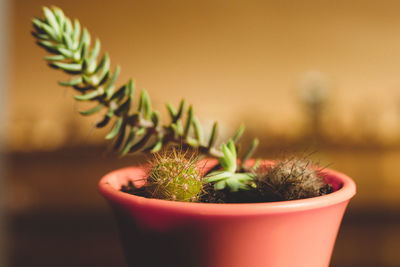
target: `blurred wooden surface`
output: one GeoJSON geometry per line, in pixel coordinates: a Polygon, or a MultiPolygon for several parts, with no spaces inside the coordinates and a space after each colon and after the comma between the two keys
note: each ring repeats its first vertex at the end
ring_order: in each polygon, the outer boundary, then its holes
{"type": "MultiPolygon", "coordinates": [[[[116,230],[110,210],[97,191],[97,182],[102,175],[111,170],[129,165],[143,159],[136,157],[119,158],[104,155],[104,149],[92,148],[87,149],[71,148],[53,152],[25,154],[13,154],[8,156],[8,185],[7,206],[9,211],[8,224],[10,267],[42,266],[109,267],[124,266],[116,230]]],[[[400,179],[400,175],[396,170],[400,157],[400,151],[338,151],[322,149],[313,156],[320,159],[323,164],[334,163],[331,167],[346,173],[354,178],[358,186],[358,194],[351,202],[343,221],[333,255],[331,267],[400,267],[400,179]]],[[[276,156],[278,152],[270,151],[261,155],[268,158],[276,156]]]]}

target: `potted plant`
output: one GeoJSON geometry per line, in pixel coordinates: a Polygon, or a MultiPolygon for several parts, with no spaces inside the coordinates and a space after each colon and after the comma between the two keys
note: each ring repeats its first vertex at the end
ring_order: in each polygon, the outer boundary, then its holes
{"type": "Polygon", "coordinates": [[[241,267],[245,266],[292,267],[317,267],[328,266],[338,229],[347,204],[355,192],[355,183],[344,174],[312,165],[309,160],[293,158],[275,161],[249,159],[259,143],[256,138],[239,161],[237,154],[238,142],[245,128],[241,125],[235,135],[220,147],[214,145],[218,126],[215,122],[207,141],[191,106],[185,110],[185,101],[181,101],[177,109],[167,104],[170,120],[170,124],[162,125],[158,111],[153,110],[149,95],[143,89],[140,94],[137,109],[133,110],[133,101],[135,86],[132,79],[120,87],[115,87],[120,71],[119,65],[111,72],[109,55],[105,53],[98,62],[100,42],[97,38],[91,46],[91,37],[86,28],[82,29],[78,20],[71,21],[58,7],[44,7],[44,18],[33,18],[34,35],[40,45],[53,54],[45,58],[51,66],[74,76],[71,80],[59,82],[64,86],[71,86],[80,93],[74,97],[79,101],[90,101],[96,104],[88,111],[80,111],[83,116],[105,111],[102,120],[95,125],[102,128],[113,122],[113,127],[105,138],[114,140],[114,147],[121,155],[141,151],[153,153],[154,157],[149,164],[117,170],[105,175],[99,182],[99,191],[111,205],[117,220],[128,266],[176,266],[241,267]]]}

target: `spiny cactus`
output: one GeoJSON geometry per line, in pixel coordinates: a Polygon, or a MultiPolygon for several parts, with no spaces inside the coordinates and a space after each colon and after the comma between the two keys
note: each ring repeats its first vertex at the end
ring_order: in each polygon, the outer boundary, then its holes
{"type": "Polygon", "coordinates": [[[175,148],[170,150],[155,154],[151,164],[151,169],[146,186],[146,190],[149,196],[155,198],[170,200],[190,202],[196,202],[198,199],[202,189],[203,184],[202,177],[196,165],[197,160],[197,156],[190,152],[184,152],[175,148]]]}
{"type": "Polygon", "coordinates": [[[275,165],[267,168],[260,167],[256,172],[256,177],[254,181],[256,185],[256,189],[264,201],[279,201],[300,199],[320,196],[331,192],[332,190],[331,186],[325,183],[323,179],[320,176],[320,171],[313,168],[311,161],[305,158],[298,158],[292,157],[287,159],[277,161],[275,165]]]}

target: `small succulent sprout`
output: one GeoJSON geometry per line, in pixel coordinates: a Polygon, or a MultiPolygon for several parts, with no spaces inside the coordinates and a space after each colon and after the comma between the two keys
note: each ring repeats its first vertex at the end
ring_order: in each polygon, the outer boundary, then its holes
{"type": "Polygon", "coordinates": [[[229,140],[228,144],[223,144],[222,147],[223,156],[219,158],[220,165],[221,165],[223,170],[217,171],[212,172],[206,176],[206,182],[211,183],[215,183],[214,186],[215,190],[222,190],[228,187],[231,192],[236,192],[240,190],[248,190],[249,188],[248,183],[253,180],[254,176],[252,173],[237,173],[237,154],[235,145],[233,140],[229,140]]]}
{"type": "Polygon", "coordinates": [[[312,168],[312,162],[306,158],[298,158],[292,157],[287,159],[278,161],[277,163],[269,168],[257,171],[257,176],[254,180],[257,186],[257,189],[261,195],[265,198],[264,201],[279,201],[300,199],[324,195],[332,191],[332,187],[324,182],[324,181],[320,176],[320,171],[312,168]]]}
{"type": "Polygon", "coordinates": [[[147,190],[149,195],[154,198],[169,200],[189,202],[197,202],[201,192],[203,184],[202,177],[196,165],[197,160],[197,156],[193,153],[184,152],[175,148],[174,149],[154,154],[154,158],[151,164],[151,169],[148,180],[147,190]]]}

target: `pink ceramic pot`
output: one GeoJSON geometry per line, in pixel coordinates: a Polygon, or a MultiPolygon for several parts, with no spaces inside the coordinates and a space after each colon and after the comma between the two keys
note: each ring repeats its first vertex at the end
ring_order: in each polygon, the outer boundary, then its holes
{"type": "MultiPolygon", "coordinates": [[[[355,183],[344,174],[331,170],[325,169],[326,179],[334,186],[335,192],[324,196],[300,200],[266,203],[244,204],[220,204],[175,202],[155,199],[149,199],[121,192],[119,189],[130,180],[140,184],[146,177],[146,171],[140,166],[116,170],[103,177],[99,183],[99,191],[109,202],[116,216],[125,255],[129,267],[165,266],[172,267],[328,267],[337,234],[346,206],[356,191],[355,183]]],[[[207,166],[215,165],[215,161],[209,160],[207,166]]]]}

